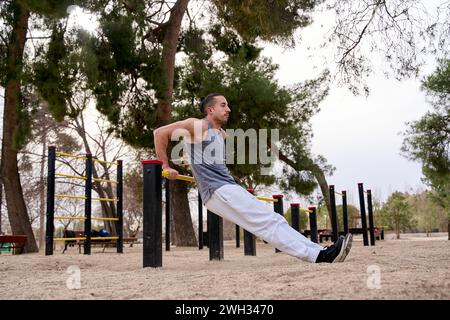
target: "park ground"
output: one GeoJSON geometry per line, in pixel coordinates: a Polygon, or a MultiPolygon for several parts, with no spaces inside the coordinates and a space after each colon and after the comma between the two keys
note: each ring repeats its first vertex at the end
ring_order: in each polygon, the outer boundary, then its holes
{"type": "Polygon", "coordinates": [[[402,235],[402,239],[396,240],[390,235],[383,241],[377,241],[375,246],[364,247],[361,237],[355,237],[352,249],[345,263],[327,264],[312,264],[298,260],[283,253],[276,253],[272,247],[261,242],[257,243],[257,256],[244,256],[242,247],[236,249],[233,241],[225,241],[224,261],[209,261],[208,248],[200,251],[196,248],[172,247],[170,252],[163,252],[163,268],[142,268],[142,245],[125,246],[123,255],[115,253],[113,248],[107,248],[105,252],[95,247],[91,256],[78,254],[78,249],[71,247],[64,255],[58,249],[53,256],[46,256],[42,253],[34,254],[13,255],[2,253],[0,257],[0,299],[142,299],[163,300],[194,299],[198,300],[211,299],[252,300],[351,299],[450,299],[450,242],[443,233],[428,237],[413,235],[402,235]],[[73,270],[80,270],[80,288],[73,280],[73,270]]]}

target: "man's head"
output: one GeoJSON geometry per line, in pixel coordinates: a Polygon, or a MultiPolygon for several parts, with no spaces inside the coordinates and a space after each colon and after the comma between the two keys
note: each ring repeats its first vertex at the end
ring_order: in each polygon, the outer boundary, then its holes
{"type": "Polygon", "coordinates": [[[201,112],[207,117],[211,118],[212,121],[217,121],[222,124],[226,123],[229,117],[230,109],[227,101],[223,95],[218,93],[212,93],[201,99],[200,108],[201,112]]]}

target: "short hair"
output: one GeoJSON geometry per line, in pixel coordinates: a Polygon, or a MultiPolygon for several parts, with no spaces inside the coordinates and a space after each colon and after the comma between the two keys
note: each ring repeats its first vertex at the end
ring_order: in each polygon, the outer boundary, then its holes
{"type": "Polygon", "coordinates": [[[200,112],[203,114],[205,114],[206,107],[210,106],[214,101],[216,96],[223,96],[223,94],[219,93],[211,93],[206,96],[207,97],[202,97],[200,100],[200,112]]]}

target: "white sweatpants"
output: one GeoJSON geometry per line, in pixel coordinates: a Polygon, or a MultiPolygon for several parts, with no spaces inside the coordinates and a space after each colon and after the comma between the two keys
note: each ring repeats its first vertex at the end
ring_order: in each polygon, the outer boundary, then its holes
{"type": "Polygon", "coordinates": [[[253,195],[238,185],[233,185],[229,184],[221,187],[215,191],[211,197],[205,204],[208,210],[238,225],[254,235],[259,237],[278,249],[288,254],[306,261],[314,263],[323,247],[311,241],[291,227],[289,225],[284,217],[270,209],[253,195]]]}

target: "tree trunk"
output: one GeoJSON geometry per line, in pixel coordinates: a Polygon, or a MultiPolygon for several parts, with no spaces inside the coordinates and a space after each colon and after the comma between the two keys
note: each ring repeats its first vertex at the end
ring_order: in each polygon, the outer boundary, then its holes
{"type": "Polygon", "coordinates": [[[2,156],[1,173],[4,180],[5,193],[9,220],[13,234],[22,234],[27,236],[28,238],[24,248],[24,252],[38,252],[38,249],[29,218],[23,196],[18,167],[17,154],[18,150],[14,143],[14,137],[17,132],[19,117],[17,111],[21,109],[21,76],[23,68],[23,56],[28,25],[29,13],[18,1],[14,1],[12,5],[14,17],[11,27],[12,27],[6,62],[7,66],[3,126],[2,156]]]}
{"type": "Polygon", "coordinates": [[[324,174],[322,170],[318,165],[314,164],[313,163],[309,169],[312,173],[316,179],[318,183],[322,193],[327,209],[329,218],[330,218],[330,222],[332,221],[331,214],[331,204],[329,191],[329,187],[324,174]]]}
{"type": "Polygon", "coordinates": [[[188,196],[182,197],[176,195],[187,195],[188,191],[188,187],[187,182],[183,181],[175,180],[170,182],[170,190],[173,190],[173,193],[171,194],[170,203],[172,209],[173,219],[173,224],[175,231],[175,237],[173,243],[178,246],[197,246],[197,242],[191,217],[189,203],[187,197],[188,196]]]}
{"type": "MultiPolygon", "coordinates": [[[[175,67],[175,59],[181,28],[181,24],[189,2],[189,0],[178,0],[173,7],[171,11],[170,17],[163,29],[164,35],[163,40],[162,61],[164,72],[164,77],[165,83],[163,92],[161,92],[163,98],[159,99],[157,110],[157,127],[171,123],[171,102],[173,94],[175,67]]],[[[174,243],[181,246],[197,246],[196,239],[191,217],[188,200],[188,189],[185,182],[181,181],[173,181],[171,184],[170,195],[173,214],[173,225],[175,232],[174,243]]]]}
{"type": "Polygon", "coordinates": [[[450,240],[450,218],[448,221],[448,240],[450,240]]]}
{"type": "Polygon", "coordinates": [[[39,249],[43,248],[45,243],[45,213],[46,215],[45,208],[46,204],[45,189],[46,191],[45,184],[45,157],[47,146],[46,140],[47,138],[47,132],[45,131],[42,139],[43,143],[40,171],[39,196],[39,249]]]}
{"type": "Polygon", "coordinates": [[[3,195],[3,180],[0,176],[0,235],[4,234],[3,233],[2,228],[2,211],[3,195]]]}
{"type": "Polygon", "coordinates": [[[397,239],[400,239],[400,226],[399,217],[400,216],[396,215],[396,235],[397,239]]]}
{"type": "Polygon", "coordinates": [[[302,166],[302,167],[282,153],[281,150],[278,150],[278,155],[279,159],[288,165],[296,171],[300,171],[304,170],[309,171],[313,174],[317,181],[321,190],[327,209],[330,220],[332,220],[331,215],[331,204],[330,200],[328,184],[327,183],[326,178],[321,168],[310,160],[310,163],[306,166],[302,166]]]}
{"type": "Polygon", "coordinates": [[[164,32],[162,56],[162,61],[165,74],[165,84],[163,93],[163,98],[158,100],[157,115],[157,127],[170,123],[171,119],[171,102],[173,93],[175,66],[175,57],[181,28],[181,24],[189,2],[189,0],[178,0],[172,8],[169,20],[165,25],[163,31],[164,32]]]}

